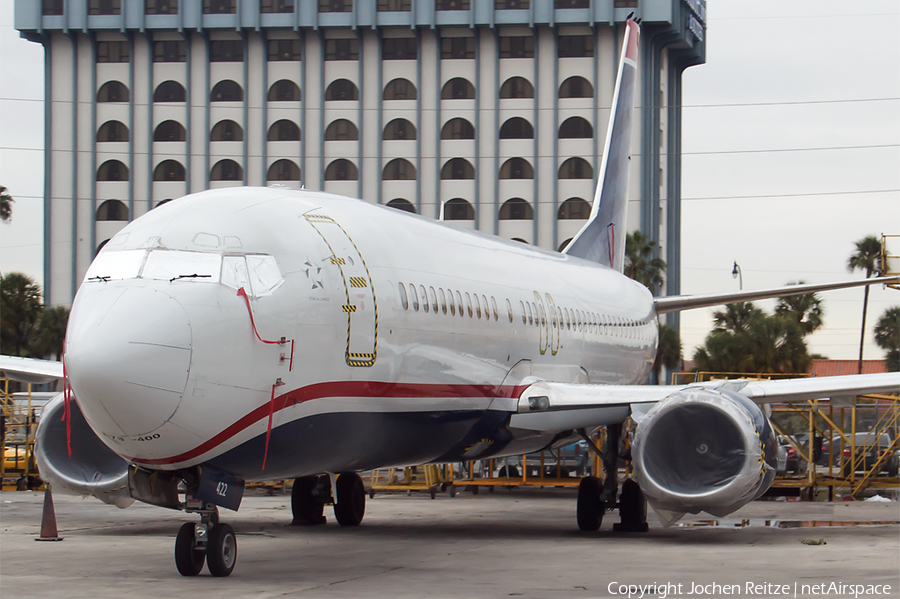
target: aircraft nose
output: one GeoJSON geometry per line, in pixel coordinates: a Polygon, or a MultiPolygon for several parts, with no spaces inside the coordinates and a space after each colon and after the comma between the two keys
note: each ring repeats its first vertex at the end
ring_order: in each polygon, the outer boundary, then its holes
{"type": "Polygon", "coordinates": [[[80,406],[90,422],[95,423],[106,433],[113,435],[139,436],[151,433],[167,422],[177,409],[186,387],[190,368],[192,334],[189,318],[183,307],[171,296],[155,289],[143,287],[116,287],[102,283],[105,287],[88,290],[74,303],[67,333],[66,352],[67,374],[80,406]]]}

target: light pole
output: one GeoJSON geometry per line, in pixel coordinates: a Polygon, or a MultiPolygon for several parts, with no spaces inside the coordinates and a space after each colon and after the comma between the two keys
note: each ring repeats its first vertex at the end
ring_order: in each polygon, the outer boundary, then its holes
{"type": "Polygon", "coordinates": [[[735,260],[733,268],[732,273],[733,278],[737,278],[739,281],[739,289],[742,290],[742,272],[740,267],[735,260]]]}

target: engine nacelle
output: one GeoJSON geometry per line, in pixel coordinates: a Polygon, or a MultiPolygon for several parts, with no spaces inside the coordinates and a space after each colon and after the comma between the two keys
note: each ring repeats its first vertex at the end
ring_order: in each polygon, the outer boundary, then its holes
{"type": "Polygon", "coordinates": [[[652,408],[637,424],[632,452],[637,479],[649,502],[667,525],[674,523],[685,513],[707,512],[720,517],[730,513],[763,494],[775,478],[777,442],[772,427],[762,410],[751,401],[729,390],[698,387],[690,387],[672,394],[652,408]]]}
{"type": "Polygon", "coordinates": [[[62,420],[65,406],[63,395],[59,394],[45,406],[36,434],[35,456],[41,477],[52,485],[53,490],[71,494],[90,495],[121,508],[127,507],[134,501],[129,490],[128,463],[105,445],[89,426],[75,400],[70,400],[71,459],[68,450],[66,422],[62,420]]]}

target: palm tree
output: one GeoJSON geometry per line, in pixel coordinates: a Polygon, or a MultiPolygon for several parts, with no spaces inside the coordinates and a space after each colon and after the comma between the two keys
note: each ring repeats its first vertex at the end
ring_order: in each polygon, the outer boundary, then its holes
{"type": "Polygon", "coordinates": [[[11,220],[12,206],[14,200],[5,186],[0,185],[0,220],[5,221],[3,222],[11,220]]]}
{"type": "Polygon", "coordinates": [[[663,275],[667,266],[665,261],[660,258],[652,258],[656,242],[651,240],[639,231],[635,231],[626,235],[625,262],[623,271],[625,275],[639,282],[649,288],[655,296],[658,292],[658,288],[664,281],[663,275]]]}
{"type": "Polygon", "coordinates": [[[67,324],[69,309],[62,306],[43,309],[37,321],[30,345],[31,352],[37,357],[47,357],[53,354],[58,360],[62,356],[67,324]]]}
{"type": "Polygon", "coordinates": [[[657,352],[652,369],[654,382],[658,384],[662,383],[659,379],[662,367],[669,369],[677,368],[680,363],[682,356],[682,345],[676,328],[667,324],[663,324],[659,326],[659,335],[657,352]]]}
{"type": "Polygon", "coordinates": [[[888,371],[900,371],[900,306],[894,306],[886,310],[878,320],[874,330],[875,340],[878,345],[887,352],[886,356],[888,364],[888,371]]]}
{"type": "MultiPolygon", "coordinates": [[[[793,320],[799,325],[804,337],[820,328],[823,324],[824,311],[820,297],[814,293],[783,297],[778,300],[775,310],[775,315],[793,320]]],[[[804,284],[804,280],[789,283],[787,285],[804,284]]]]}
{"type": "Polygon", "coordinates": [[[794,320],[767,314],[754,307],[755,312],[736,332],[722,328],[713,329],[706,339],[704,345],[695,350],[694,359],[698,370],[716,372],[765,373],[788,372],[805,372],[809,365],[810,357],[799,325],[794,320]]]}
{"type": "Polygon", "coordinates": [[[713,315],[714,321],[714,330],[721,332],[728,332],[736,334],[746,330],[751,320],[758,315],[762,314],[762,310],[758,308],[751,302],[736,302],[738,303],[727,304],[724,309],[715,311],[713,315]]]}
{"type": "MultiPolygon", "coordinates": [[[[848,258],[848,269],[852,272],[856,270],[865,270],[866,278],[870,278],[874,274],[880,273],[882,269],[881,258],[881,242],[874,236],[868,236],[854,243],[857,251],[848,258]]],[[[858,367],[858,373],[862,374],[862,366],[867,308],[869,293],[869,286],[864,286],[864,300],[862,318],[858,367]]]]}
{"type": "Polygon", "coordinates": [[[41,312],[41,288],[29,277],[20,273],[11,273],[0,278],[0,352],[9,355],[22,356],[28,345],[28,341],[34,326],[41,312]]]}

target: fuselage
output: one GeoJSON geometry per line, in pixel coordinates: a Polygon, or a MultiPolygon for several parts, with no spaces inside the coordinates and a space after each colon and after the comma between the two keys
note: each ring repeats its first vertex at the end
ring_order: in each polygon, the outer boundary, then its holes
{"type": "Polygon", "coordinates": [[[318,192],[263,188],[232,188],[199,193],[166,204],[128,225],[100,252],[73,302],[66,349],[68,375],[85,417],[104,442],[129,461],[149,468],[177,469],[206,463],[251,481],[406,464],[481,458],[535,450],[557,440],[545,434],[512,435],[506,426],[524,385],[535,379],[606,384],[637,384],[646,378],[656,351],[657,325],[650,291],[615,271],[590,262],[442,224],[396,210],[318,192]]]}

